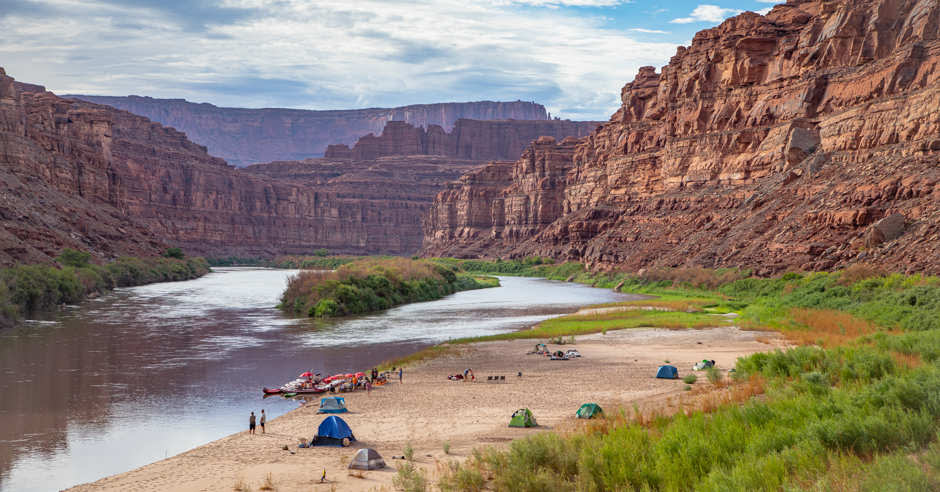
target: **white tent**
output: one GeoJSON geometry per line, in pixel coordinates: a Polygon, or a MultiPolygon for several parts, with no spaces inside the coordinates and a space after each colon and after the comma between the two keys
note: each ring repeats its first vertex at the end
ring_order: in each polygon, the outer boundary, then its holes
{"type": "Polygon", "coordinates": [[[380,469],[386,467],[386,464],[378,452],[371,448],[364,448],[357,451],[347,468],[353,469],[368,470],[380,469]]]}

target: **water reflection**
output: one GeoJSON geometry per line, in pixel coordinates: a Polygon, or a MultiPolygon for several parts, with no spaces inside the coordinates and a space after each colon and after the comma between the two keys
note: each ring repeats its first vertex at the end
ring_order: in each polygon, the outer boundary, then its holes
{"type": "Polygon", "coordinates": [[[307,368],[329,373],[367,367],[449,338],[490,334],[518,328],[586,304],[616,300],[622,297],[609,291],[536,279],[504,278],[500,288],[459,293],[442,300],[404,306],[374,315],[325,323],[283,316],[273,307],[292,270],[221,269],[198,280],[125,289],[66,311],[53,322],[33,322],[0,334],[0,482],[0,490],[45,490],[62,488],[128,470],[243,429],[248,412],[263,407],[272,418],[296,407],[296,402],[273,397],[262,402],[259,389],[264,385],[276,385],[307,368]]]}

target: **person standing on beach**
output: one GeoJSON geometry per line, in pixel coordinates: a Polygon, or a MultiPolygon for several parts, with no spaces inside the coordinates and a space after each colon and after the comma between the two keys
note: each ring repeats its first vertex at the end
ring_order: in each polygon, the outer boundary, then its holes
{"type": "Polygon", "coordinates": [[[400,385],[403,381],[403,367],[399,367],[399,379],[400,385]]]}
{"type": "Polygon", "coordinates": [[[260,424],[262,431],[263,435],[265,432],[266,415],[264,409],[262,409],[261,412],[260,420],[260,424]]]}
{"type": "Polygon", "coordinates": [[[253,411],[252,411],[250,416],[249,423],[249,433],[253,435],[254,433],[255,435],[256,421],[256,417],[253,411]]]}

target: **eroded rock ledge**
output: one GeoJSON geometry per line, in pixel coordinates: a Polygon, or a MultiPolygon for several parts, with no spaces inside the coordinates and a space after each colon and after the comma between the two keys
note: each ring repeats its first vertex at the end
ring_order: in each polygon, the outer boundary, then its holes
{"type": "Polygon", "coordinates": [[[790,269],[831,269],[856,261],[874,262],[903,271],[940,272],[940,6],[935,0],[790,1],[764,16],[746,12],[696,35],[690,47],[681,47],[660,73],[647,66],[622,90],[622,107],[605,124],[568,151],[535,146],[515,164],[489,166],[461,179],[460,183],[438,195],[425,229],[426,254],[505,256],[536,254],[586,262],[597,267],[641,268],[656,265],[745,266],[765,274],[790,269]],[[535,199],[556,201],[551,210],[562,210],[548,225],[535,211],[535,199]],[[502,197],[503,203],[482,211],[480,196],[502,197]],[[531,164],[551,151],[551,170],[531,164]]]}

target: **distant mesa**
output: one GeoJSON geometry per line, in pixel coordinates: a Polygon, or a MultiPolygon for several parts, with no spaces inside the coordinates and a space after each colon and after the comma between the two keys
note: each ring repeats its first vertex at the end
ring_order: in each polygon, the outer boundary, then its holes
{"type": "Polygon", "coordinates": [[[116,97],[112,96],[65,95],[69,97],[110,106],[136,114],[184,132],[191,140],[207,147],[210,154],[221,157],[231,164],[240,167],[255,163],[304,159],[323,156],[329,144],[343,144],[352,145],[363,135],[380,133],[388,121],[400,121],[419,127],[438,126],[449,131],[460,118],[483,120],[548,120],[548,114],[543,105],[523,101],[501,102],[489,101],[411,105],[402,107],[320,111],[277,108],[255,109],[219,107],[204,103],[194,103],[181,99],[161,99],[137,96],[116,97]]]}
{"type": "Polygon", "coordinates": [[[450,133],[437,125],[431,125],[427,128],[416,127],[405,122],[394,121],[388,122],[380,136],[369,134],[360,138],[353,148],[341,144],[329,145],[324,158],[369,160],[386,156],[403,155],[437,155],[477,161],[498,160],[516,160],[531,142],[541,137],[551,137],[557,139],[587,136],[603,122],[559,120],[524,121],[516,120],[481,120],[459,119],[450,133]]]}

